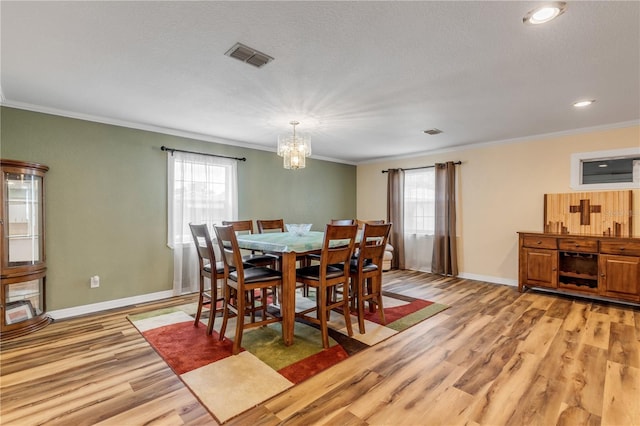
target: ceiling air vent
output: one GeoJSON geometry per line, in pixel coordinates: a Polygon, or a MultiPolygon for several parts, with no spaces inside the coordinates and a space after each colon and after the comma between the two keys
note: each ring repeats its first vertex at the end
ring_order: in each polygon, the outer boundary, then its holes
{"type": "Polygon", "coordinates": [[[224,54],[259,68],[273,60],[274,58],[242,44],[237,42],[233,47],[224,54]]]}
{"type": "Polygon", "coordinates": [[[441,129],[433,128],[432,129],[424,130],[423,132],[430,135],[436,135],[442,133],[441,129]]]}

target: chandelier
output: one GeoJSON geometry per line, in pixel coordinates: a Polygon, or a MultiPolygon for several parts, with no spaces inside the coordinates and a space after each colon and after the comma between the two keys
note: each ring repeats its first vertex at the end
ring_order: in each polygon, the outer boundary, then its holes
{"type": "Polygon", "coordinates": [[[290,123],[293,127],[293,134],[282,135],[278,136],[277,154],[285,159],[283,165],[285,169],[298,169],[305,168],[306,164],[306,157],[311,156],[311,145],[309,136],[307,135],[296,134],[295,126],[301,123],[297,121],[291,121],[290,123]]]}

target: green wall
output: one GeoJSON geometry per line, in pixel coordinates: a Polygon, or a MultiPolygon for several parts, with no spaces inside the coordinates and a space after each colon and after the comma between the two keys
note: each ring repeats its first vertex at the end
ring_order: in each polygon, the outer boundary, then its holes
{"type": "Polygon", "coordinates": [[[282,169],[282,160],[276,153],[217,144],[185,138],[4,107],[0,111],[0,154],[2,158],[43,163],[51,168],[46,176],[46,196],[47,310],[56,310],[172,289],[173,266],[172,253],[166,244],[167,202],[166,153],[159,149],[164,145],[174,148],[248,158],[246,162],[238,162],[239,219],[284,218],[287,223],[314,223],[314,229],[320,230],[332,218],[356,218],[356,167],[308,158],[307,169],[296,171],[282,169]],[[89,289],[89,277],[99,275],[102,282],[99,288],[89,289]]]}

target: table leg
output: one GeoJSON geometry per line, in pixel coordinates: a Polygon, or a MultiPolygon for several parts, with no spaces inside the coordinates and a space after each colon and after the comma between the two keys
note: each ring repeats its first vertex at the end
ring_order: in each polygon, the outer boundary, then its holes
{"type": "Polygon", "coordinates": [[[296,272],[296,254],[292,252],[282,254],[282,266],[281,268],[283,281],[282,296],[280,304],[282,319],[282,326],[283,338],[285,345],[289,346],[293,343],[294,337],[295,309],[296,272]]]}

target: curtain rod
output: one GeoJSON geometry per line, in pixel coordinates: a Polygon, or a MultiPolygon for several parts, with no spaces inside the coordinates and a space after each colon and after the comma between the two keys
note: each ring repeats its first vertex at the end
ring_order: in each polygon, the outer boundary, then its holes
{"type": "MultiPolygon", "coordinates": [[[[428,165],[430,166],[425,166],[409,168],[399,168],[399,170],[404,170],[402,171],[411,170],[415,170],[419,169],[432,168],[436,167],[436,165],[428,165]]],[[[457,161],[452,164],[456,165],[461,165],[462,163],[461,161],[457,161]]],[[[385,170],[382,170],[382,173],[388,173],[389,169],[385,170]]],[[[442,164],[444,163],[439,163],[442,164]]]]}
{"type": "Polygon", "coordinates": [[[240,161],[246,161],[245,157],[240,158],[238,157],[225,156],[221,155],[206,153],[177,149],[171,148],[162,145],[161,149],[162,151],[166,151],[171,152],[172,156],[174,152],[178,152],[194,154],[209,156],[223,158],[232,159],[240,161]]]}

